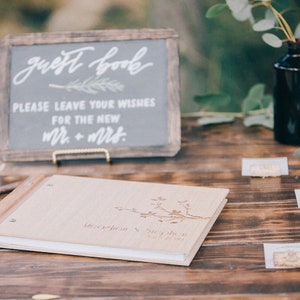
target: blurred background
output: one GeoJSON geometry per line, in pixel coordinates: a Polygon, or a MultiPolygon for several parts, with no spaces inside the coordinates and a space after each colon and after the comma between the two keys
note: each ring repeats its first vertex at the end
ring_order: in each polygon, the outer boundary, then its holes
{"type": "Polygon", "coordinates": [[[208,8],[215,3],[221,2],[216,0],[50,0],[0,0],[0,39],[9,34],[14,34],[34,32],[69,31],[103,29],[152,28],[173,28],[179,33],[181,93],[181,112],[191,112],[200,110],[200,106],[194,102],[194,96],[210,93],[227,92],[232,98],[231,103],[224,107],[224,111],[241,111],[241,102],[246,96],[250,87],[257,83],[266,83],[267,92],[272,94],[273,76],[273,64],[285,51],[284,47],[280,49],[274,49],[263,43],[259,34],[252,31],[248,23],[237,22],[227,13],[215,19],[206,19],[205,14],[208,8]]]}

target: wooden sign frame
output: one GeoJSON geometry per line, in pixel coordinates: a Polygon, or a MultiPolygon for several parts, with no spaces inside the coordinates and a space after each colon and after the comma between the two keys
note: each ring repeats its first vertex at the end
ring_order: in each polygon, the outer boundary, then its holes
{"type": "MultiPolygon", "coordinates": [[[[64,159],[79,159],[87,157],[99,157],[99,152],[103,152],[108,160],[115,157],[123,158],[128,157],[137,157],[174,156],[179,151],[181,142],[180,117],[179,65],[178,48],[178,34],[172,29],[137,29],[135,30],[104,30],[76,32],[34,33],[30,34],[10,35],[3,39],[0,43],[0,64],[1,68],[0,81],[0,152],[2,161],[44,161],[53,160],[53,153],[57,152],[64,155],[64,159]],[[165,86],[167,98],[167,109],[166,116],[167,140],[165,144],[159,145],[134,146],[130,145],[123,146],[105,145],[89,147],[90,146],[76,148],[72,147],[57,148],[35,149],[33,144],[29,148],[30,141],[22,149],[10,147],[11,140],[10,135],[11,125],[9,120],[13,120],[11,104],[12,80],[11,70],[14,57],[12,53],[13,49],[24,46],[35,47],[41,45],[54,45],[69,44],[92,43],[113,42],[150,41],[163,40],[165,44],[166,53],[155,53],[159,56],[161,55],[166,57],[166,77],[165,86]]],[[[153,131],[153,136],[157,133],[153,131]]]]}

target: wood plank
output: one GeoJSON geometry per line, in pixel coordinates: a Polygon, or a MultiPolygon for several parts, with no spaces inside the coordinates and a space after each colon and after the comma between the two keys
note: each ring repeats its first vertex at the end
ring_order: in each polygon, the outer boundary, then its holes
{"type": "MultiPolygon", "coordinates": [[[[192,171],[185,170],[176,172],[172,171],[166,171],[162,170],[158,172],[156,171],[151,172],[144,170],[133,172],[129,170],[129,172],[120,174],[116,173],[93,175],[91,177],[128,180],[150,182],[192,185],[199,186],[224,187],[230,189],[230,193],[228,198],[230,203],[263,202],[290,201],[296,202],[294,189],[300,187],[299,176],[284,176],[280,178],[258,178],[242,177],[240,171],[235,171],[221,172],[217,170],[208,172],[192,171]],[[243,192],[241,197],[241,191],[243,192]]],[[[25,179],[26,176],[12,178],[16,181],[25,179]]]]}
{"type": "Polygon", "coordinates": [[[266,295],[270,293],[275,294],[299,293],[299,271],[294,269],[272,271],[264,268],[263,250],[261,245],[232,245],[219,247],[202,247],[190,268],[142,263],[125,262],[97,259],[55,255],[40,254],[25,252],[2,252],[0,259],[1,265],[0,278],[6,279],[0,281],[1,297],[15,299],[29,298],[36,293],[45,292],[66,297],[86,298],[95,296],[100,297],[109,297],[113,299],[124,297],[132,298],[153,297],[153,290],[157,293],[156,299],[162,298],[177,299],[209,295],[216,297],[220,295],[242,295],[246,294],[250,297],[252,293],[266,295]]]}
{"type": "Polygon", "coordinates": [[[283,242],[296,242],[300,240],[300,212],[294,201],[260,204],[256,203],[234,204],[227,204],[204,242],[209,245],[217,244],[216,245],[241,243],[245,244],[250,243],[283,242]]]}

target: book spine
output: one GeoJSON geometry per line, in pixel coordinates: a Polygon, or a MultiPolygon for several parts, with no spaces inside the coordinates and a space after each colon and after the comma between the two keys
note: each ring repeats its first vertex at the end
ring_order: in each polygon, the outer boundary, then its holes
{"type": "Polygon", "coordinates": [[[30,177],[22,183],[13,191],[10,194],[0,201],[0,222],[1,224],[6,217],[6,216],[16,209],[26,198],[26,196],[34,191],[39,184],[46,178],[43,176],[39,175],[37,176],[32,176],[30,177]]]}

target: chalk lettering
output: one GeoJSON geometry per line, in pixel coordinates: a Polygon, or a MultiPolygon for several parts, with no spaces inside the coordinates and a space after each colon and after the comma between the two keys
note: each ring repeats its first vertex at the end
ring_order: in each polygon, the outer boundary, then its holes
{"type": "Polygon", "coordinates": [[[86,108],[86,102],[83,100],[79,101],[56,101],[54,104],[54,110],[57,111],[72,111],[85,110],[86,108]]]}
{"type": "Polygon", "coordinates": [[[54,145],[58,144],[62,145],[67,144],[70,142],[70,138],[68,137],[68,133],[66,128],[63,126],[55,128],[52,131],[43,133],[42,141],[46,143],[46,142],[50,143],[51,146],[56,146],[54,145]]]}
{"type": "Polygon", "coordinates": [[[116,131],[111,127],[110,126],[106,127],[102,127],[96,132],[88,135],[88,143],[94,143],[97,145],[113,143],[111,144],[117,144],[122,140],[124,140],[127,134],[124,132],[124,128],[122,126],[118,127],[116,131]]]}
{"type": "MultiPolygon", "coordinates": [[[[27,66],[16,74],[13,78],[13,85],[19,85],[23,83],[31,76],[34,71],[38,71],[42,75],[46,74],[50,71],[52,71],[54,75],[60,75],[64,71],[70,74],[74,73],[85,64],[81,59],[86,51],[94,51],[95,47],[90,46],[88,47],[84,47],[69,51],[62,50],[59,55],[52,60],[48,60],[39,56],[30,57],[27,61],[27,66]]],[[[148,50],[148,47],[143,47],[136,52],[130,60],[123,60],[107,61],[112,58],[118,53],[119,49],[118,47],[112,47],[104,56],[89,63],[87,68],[96,68],[95,72],[98,77],[109,70],[116,71],[122,69],[128,71],[130,75],[136,75],[146,68],[153,66],[153,62],[143,63],[140,61],[146,54],[148,50]]]]}
{"type": "Polygon", "coordinates": [[[130,99],[122,99],[118,100],[118,107],[123,109],[132,108],[150,108],[155,107],[155,99],[153,98],[134,98],[130,99]]]}
{"type": "Polygon", "coordinates": [[[115,107],[115,101],[113,100],[90,100],[89,102],[91,110],[92,109],[114,109],[115,107]]]}
{"type": "Polygon", "coordinates": [[[53,115],[51,118],[51,124],[54,125],[71,125],[71,116],[69,115],[61,116],[63,115],[53,115]]]}
{"type": "Polygon", "coordinates": [[[39,101],[37,102],[23,102],[25,103],[19,102],[14,102],[12,106],[12,109],[13,113],[26,113],[45,112],[49,112],[49,102],[47,101],[39,101]]]}
{"type": "Polygon", "coordinates": [[[92,125],[94,122],[94,115],[74,115],[75,124],[78,125],[78,124],[81,125],[92,125]]]}
{"type": "Polygon", "coordinates": [[[60,56],[55,57],[52,61],[48,61],[38,56],[31,57],[27,62],[28,67],[27,67],[19,72],[14,76],[13,81],[14,85],[19,85],[25,82],[34,71],[38,71],[42,74],[45,74],[52,70],[55,75],[59,75],[66,69],[69,74],[73,73],[83,65],[83,63],[78,62],[83,55],[85,51],[94,50],[94,47],[83,47],[68,52],[63,50],[61,51],[60,56]]]}
{"type": "Polygon", "coordinates": [[[90,63],[88,67],[91,68],[95,66],[96,66],[96,74],[99,76],[103,74],[108,70],[110,69],[113,71],[115,71],[119,69],[124,69],[128,71],[130,75],[135,75],[137,74],[146,68],[153,66],[153,63],[151,62],[143,64],[139,60],[144,57],[148,50],[148,48],[147,47],[143,47],[139,50],[136,53],[131,60],[122,60],[118,61],[108,62],[109,59],[113,57],[118,53],[119,49],[118,47],[113,47],[107,52],[105,56],[101,58],[90,63]]]}
{"type": "Polygon", "coordinates": [[[98,115],[97,118],[97,124],[105,124],[118,123],[120,120],[120,115],[118,114],[119,115],[107,114],[101,114],[103,115],[98,115]]]}

